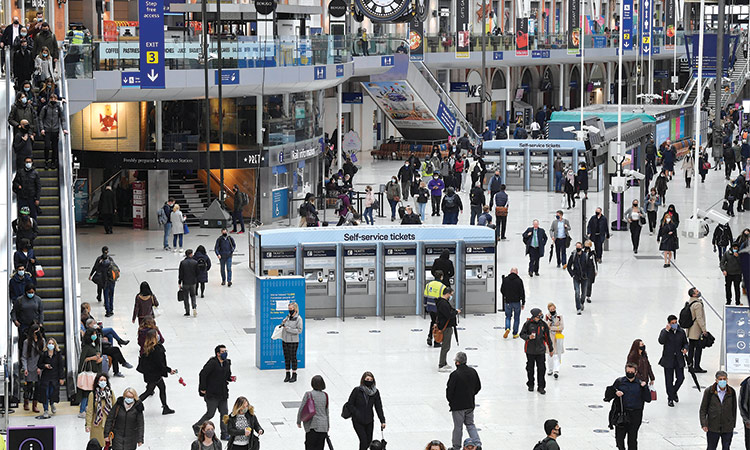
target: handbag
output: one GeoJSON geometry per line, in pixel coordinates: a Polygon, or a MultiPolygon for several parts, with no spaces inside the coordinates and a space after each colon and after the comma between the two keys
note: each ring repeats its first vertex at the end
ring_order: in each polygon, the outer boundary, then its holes
{"type": "Polygon", "coordinates": [[[316,411],[314,401],[311,394],[307,400],[304,406],[300,417],[302,422],[307,422],[311,420],[314,416],[316,411]]]}
{"type": "Polygon", "coordinates": [[[380,209],[380,202],[377,200],[376,200],[372,202],[371,208],[374,210],[379,211],[380,209]]]}
{"type": "Polygon", "coordinates": [[[280,326],[275,327],[273,331],[271,336],[271,340],[277,340],[281,339],[283,330],[283,325],[278,325],[280,326]]]}
{"type": "Polygon", "coordinates": [[[94,381],[96,377],[96,373],[92,371],[85,371],[87,363],[91,368],[91,361],[84,364],[84,371],[79,373],[77,376],[77,380],[76,385],[79,389],[87,391],[92,391],[93,389],[94,381]]]}
{"type": "Polygon", "coordinates": [[[177,295],[178,302],[186,302],[188,299],[188,292],[183,289],[179,289],[177,295]]]}
{"type": "Polygon", "coordinates": [[[644,216],[643,218],[643,215],[640,215],[639,221],[641,225],[645,225],[646,224],[646,220],[644,216]]]}
{"type": "Polygon", "coordinates": [[[348,404],[348,402],[343,405],[342,410],[341,417],[345,419],[348,419],[352,417],[352,414],[348,404]]]}
{"type": "Polygon", "coordinates": [[[35,266],[36,274],[37,277],[44,277],[45,273],[43,267],[43,266],[38,264],[38,265],[35,266]]]}
{"type": "Polygon", "coordinates": [[[189,228],[187,224],[188,223],[183,223],[183,228],[184,234],[189,234],[190,230],[189,232],[189,228]]]}
{"type": "Polygon", "coordinates": [[[495,215],[497,216],[504,217],[508,215],[508,207],[506,206],[496,206],[495,209],[495,215]]]}
{"type": "Polygon", "coordinates": [[[651,400],[652,401],[656,401],[657,399],[657,394],[656,390],[652,387],[650,388],[651,400]]]}
{"type": "Polygon", "coordinates": [[[433,331],[432,333],[434,342],[438,343],[442,343],[443,341],[444,336],[444,332],[448,326],[448,322],[447,320],[445,326],[441,329],[438,328],[437,324],[433,324],[433,331]]]}

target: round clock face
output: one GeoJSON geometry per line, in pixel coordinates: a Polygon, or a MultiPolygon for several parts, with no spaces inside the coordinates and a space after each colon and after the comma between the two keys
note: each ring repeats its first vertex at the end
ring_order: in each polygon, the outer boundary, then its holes
{"type": "Polygon", "coordinates": [[[380,22],[386,22],[395,20],[404,14],[409,5],[410,0],[356,0],[357,5],[362,13],[373,21],[380,22]]]}

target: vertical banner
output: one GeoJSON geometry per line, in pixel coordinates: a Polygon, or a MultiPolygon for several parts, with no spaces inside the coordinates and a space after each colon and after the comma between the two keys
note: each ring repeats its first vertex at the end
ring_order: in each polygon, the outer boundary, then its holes
{"type": "Polygon", "coordinates": [[[580,44],[582,36],[581,29],[581,21],[579,7],[580,9],[580,2],[576,0],[570,0],[568,3],[568,24],[567,31],[567,53],[572,55],[580,53],[580,44]]]}
{"type": "Polygon", "coordinates": [[[623,33],[622,47],[622,51],[629,51],[633,49],[632,40],[633,16],[633,0],[623,0],[622,34],[623,33]]]}
{"type": "Polygon", "coordinates": [[[515,56],[529,56],[529,18],[516,18],[516,49],[515,56]]]}
{"type": "Polygon", "coordinates": [[[750,332],[750,313],[746,307],[736,306],[725,306],[724,315],[725,333],[723,337],[724,341],[723,347],[724,351],[723,359],[727,373],[746,373],[750,372],[750,347],[743,338],[746,338],[750,332]]]}
{"type": "Polygon", "coordinates": [[[74,198],[74,206],[76,222],[81,223],[85,222],[87,215],[88,217],[89,201],[88,182],[87,178],[77,178],[74,182],[73,188],[74,198]]]}
{"type": "Polygon", "coordinates": [[[456,16],[456,27],[457,33],[455,58],[469,58],[470,46],[469,14],[469,0],[456,0],[457,7],[456,16]]]}
{"type": "Polygon", "coordinates": [[[652,0],[642,0],[642,6],[641,17],[642,41],[641,50],[643,55],[649,55],[651,52],[652,21],[651,15],[652,7],[652,0]]]}
{"type": "Polygon", "coordinates": [[[146,183],[142,181],[137,181],[132,183],[133,201],[132,199],[133,211],[132,215],[133,221],[133,229],[143,229],[145,224],[145,219],[146,215],[145,211],[146,207],[146,183]]]}
{"type": "Polygon", "coordinates": [[[410,56],[410,61],[424,61],[424,30],[423,23],[418,14],[415,14],[409,24],[409,34],[410,56]]]}
{"type": "Polygon", "coordinates": [[[676,17],[675,13],[676,5],[677,0],[666,0],[666,16],[665,20],[666,24],[665,43],[665,48],[669,50],[675,48],[676,36],[676,17]]]}
{"type": "Polygon", "coordinates": [[[139,43],[140,53],[141,89],[165,89],[164,34],[164,11],[163,0],[139,0],[139,43]]]}
{"type": "Polygon", "coordinates": [[[297,354],[299,368],[305,368],[305,331],[306,327],[305,300],[305,279],[300,276],[265,277],[256,277],[256,297],[255,301],[256,331],[255,339],[256,343],[256,365],[260,370],[281,369],[285,367],[281,340],[272,340],[271,336],[275,328],[281,324],[284,318],[288,316],[288,307],[290,303],[296,303],[299,308],[299,314],[303,321],[303,330],[299,337],[299,346],[297,354]]]}

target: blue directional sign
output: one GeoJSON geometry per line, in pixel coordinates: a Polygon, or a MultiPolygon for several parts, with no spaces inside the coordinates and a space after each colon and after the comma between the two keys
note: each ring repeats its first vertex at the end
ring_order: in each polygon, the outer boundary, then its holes
{"type": "Polygon", "coordinates": [[[641,50],[643,55],[648,55],[651,51],[651,36],[652,38],[651,13],[652,4],[651,0],[644,0],[642,3],[642,8],[643,8],[641,16],[642,20],[642,37],[641,50]]]}
{"type": "Polygon", "coordinates": [[[493,54],[493,59],[494,61],[503,60],[503,56],[504,56],[502,51],[494,51],[493,54]]]}
{"type": "Polygon", "coordinates": [[[381,56],[381,65],[382,67],[386,67],[393,66],[394,64],[394,57],[392,56],[381,56]]]}
{"type": "MultiPolygon", "coordinates": [[[[222,85],[236,85],[240,84],[240,74],[239,70],[226,70],[222,69],[221,74],[221,79],[222,85]]],[[[215,70],[215,84],[218,85],[219,81],[219,70],[215,70]]]]}
{"type": "Polygon", "coordinates": [[[342,64],[338,64],[340,65],[336,65],[336,77],[339,78],[344,76],[344,65],[342,64]]]}
{"type": "Polygon", "coordinates": [[[633,49],[632,42],[632,36],[631,32],[633,25],[633,0],[623,0],[623,15],[622,19],[623,25],[623,34],[622,47],[623,51],[628,51],[633,49]]]}
{"type": "Polygon", "coordinates": [[[532,50],[532,57],[533,59],[542,58],[550,58],[550,51],[548,50],[532,50]]]}
{"type": "Polygon", "coordinates": [[[315,66],[314,69],[314,80],[325,80],[326,78],[326,67],[324,66],[315,66]]]}
{"type": "Polygon", "coordinates": [[[139,88],[141,83],[141,76],[140,72],[122,72],[121,85],[122,88],[139,88]]]}
{"type": "Polygon", "coordinates": [[[143,89],[165,89],[164,36],[164,7],[163,0],[139,0],[139,32],[141,81],[139,86],[143,89]]]}

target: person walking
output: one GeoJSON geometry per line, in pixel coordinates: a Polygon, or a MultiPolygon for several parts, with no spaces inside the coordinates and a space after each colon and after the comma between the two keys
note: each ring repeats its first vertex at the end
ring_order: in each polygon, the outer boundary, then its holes
{"type": "Polygon", "coordinates": [[[608,219],[604,216],[600,207],[597,207],[595,211],[595,215],[590,218],[587,225],[587,234],[589,238],[594,244],[597,263],[601,263],[602,258],[603,246],[604,241],[610,237],[608,219]]]}
{"type": "Polygon", "coordinates": [[[474,225],[476,218],[482,214],[482,208],[486,201],[482,187],[480,182],[476,182],[474,186],[470,190],[469,196],[470,198],[470,209],[471,213],[470,220],[470,225],[474,225]]]}
{"type": "MultiPolygon", "coordinates": [[[[386,184],[386,197],[388,201],[391,208],[391,222],[395,221],[396,213],[397,206],[401,200],[401,188],[399,184],[396,175],[386,184]]],[[[432,184],[432,181],[429,183],[432,184]]],[[[434,190],[433,193],[434,196],[434,190]]],[[[434,205],[433,208],[434,211],[434,205]]]]}
{"type": "Polygon", "coordinates": [[[667,268],[671,266],[671,261],[675,251],[678,247],[677,225],[673,220],[672,216],[668,212],[664,214],[657,237],[657,242],[660,242],[659,250],[663,252],[664,258],[664,268],[667,268]]]}
{"type": "Polygon", "coordinates": [[[734,285],[735,297],[735,305],[741,305],[740,297],[741,293],[742,271],[739,254],[739,246],[736,242],[732,244],[731,250],[724,253],[720,262],[720,268],[725,279],[725,285],[726,305],[731,305],[732,295],[732,285],[734,285]]]}
{"type": "Polygon", "coordinates": [[[409,196],[410,188],[414,178],[414,171],[411,167],[408,160],[405,160],[403,166],[398,170],[397,177],[400,182],[401,191],[403,200],[408,200],[409,196]]]}
{"type": "Polygon", "coordinates": [[[689,343],[688,354],[688,364],[691,365],[695,373],[706,373],[707,371],[701,367],[701,361],[703,345],[700,339],[708,334],[706,326],[705,313],[704,305],[700,291],[696,287],[691,287],[688,292],[690,298],[686,305],[690,311],[692,322],[687,331],[689,343]]]}
{"type": "MultiPolygon", "coordinates": [[[[79,355],[78,374],[86,371],[96,373],[102,373],[102,359],[101,352],[96,345],[97,335],[96,330],[88,328],[83,335],[81,345],[81,350],[79,355]]],[[[80,399],[78,418],[85,418],[85,413],[88,401],[88,396],[91,391],[78,389],[79,401],[80,399]]]]}
{"type": "Polygon", "coordinates": [[[10,279],[8,288],[9,296],[11,303],[17,298],[25,294],[25,286],[28,284],[34,284],[27,268],[28,263],[21,262],[16,265],[17,269],[10,279]]]}
{"type": "Polygon", "coordinates": [[[650,385],[653,385],[655,378],[646,351],[646,347],[642,340],[638,339],[635,339],[627,356],[627,362],[637,365],[638,369],[636,375],[638,380],[644,381],[650,385]]]}
{"type": "Polygon", "coordinates": [[[184,303],[185,312],[184,316],[190,316],[190,307],[192,303],[193,316],[197,316],[197,310],[196,291],[199,273],[198,262],[192,257],[193,253],[192,249],[185,250],[185,258],[180,262],[178,270],[178,282],[179,290],[182,291],[182,299],[184,303]]]}
{"type": "Polygon", "coordinates": [[[539,276],[539,259],[544,256],[544,251],[547,240],[545,230],[539,227],[539,221],[534,219],[532,223],[532,227],[527,228],[522,235],[523,241],[525,245],[525,254],[529,256],[529,265],[528,269],[530,278],[535,275],[539,276]]]}
{"type": "MultiPolygon", "coordinates": [[[[213,418],[218,408],[221,417],[228,415],[228,406],[227,402],[229,397],[228,383],[232,381],[231,362],[225,345],[217,345],[214,350],[214,356],[205,363],[199,375],[199,393],[203,398],[206,404],[207,412],[192,426],[194,434],[198,434],[200,427],[204,422],[213,418]]],[[[227,440],[229,436],[227,424],[222,421],[220,422],[221,436],[221,440],[227,440]]]]}
{"type": "Polygon", "coordinates": [[[158,307],[159,303],[156,297],[153,293],[148,282],[145,281],[141,282],[139,293],[135,296],[135,300],[132,319],[132,323],[135,323],[137,318],[139,326],[141,326],[146,318],[154,316],[154,308],[158,307]]]}
{"type": "Polygon", "coordinates": [[[559,372],[561,364],[561,357],[564,352],[564,322],[561,314],[559,314],[555,304],[551,302],[547,305],[548,312],[545,316],[545,321],[549,328],[550,338],[553,350],[547,359],[548,366],[547,371],[547,376],[553,376],[556,380],[559,376],[559,372]]]}
{"type": "Polygon", "coordinates": [[[636,364],[627,363],[625,367],[625,376],[617,378],[612,385],[606,388],[605,392],[604,401],[609,402],[614,400],[610,417],[609,429],[614,428],[616,441],[618,450],[626,450],[626,438],[628,450],[637,450],[638,446],[637,440],[639,428],[642,423],[644,404],[651,402],[651,394],[646,382],[637,379],[636,374],[638,368],[636,364]],[[621,420],[613,422],[618,416],[621,420]]]}
{"type": "Polygon", "coordinates": [[[401,225],[418,225],[422,224],[421,220],[419,215],[415,213],[410,205],[406,205],[405,209],[405,213],[401,221],[401,225]]]}
{"type": "Polygon", "coordinates": [[[585,163],[581,163],[576,175],[577,190],[580,196],[580,192],[583,192],[585,196],[585,199],[588,199],[588,195],[587,195],[589,179],[588,178],[588,170],[585,163]]]}
{"type": "Polygon", "coordinates": [[[17,199],[17,203],[19,210],[24,207],[28,208],[32,219],[36,220],[38,214],[38,210],[41,194],[41,180],[39,174],[33,166],[33,161],[31,157],[24,158],[24,165],[23,170],[18,170],[13,180],[13,191],[16,195],[17,199]]]}
{"type": "MultiPolygon", "coordinates": [[[[434,325],[436,324],[437,314],[437,302],[438,298],[442,297],[446,286],[448,286],[441,281],[443,278],[443,272],[440,270],[436,270],[434,274],[435,279],[426,283],[423,300],[424,311],[430,316],[430,323],[427,335],[427,344],[429,348],[433,346],[433,339],[432,337],[434,325]]],[[[441,347],[441,343],[435,342],[433,347],[438,348],[441,347]]]]}
{"type": "Polygon", "coordinates": [[[214,249],[215,253],[219,259],[220,265],[220,271],[222,280],[221,285],[223,286],[228,282],[227,286],[232,287],[232,257],[236,248],[236,244],[233,238],[228,235],[226,227],[221,229],[221,235],[217,238],[214,249]]]}
{"type": "Polygon", "coordinates": [[[564,181],[563,191],[565,195],[563,202],[567,197],[567,209],[569,210],[575,206],[576,196],[575,198],[576,188],[575,176],[572,169],[567,171],[564,181]]]}
{"type": "Polygon", "coordinates": [[[653,235],[657,225],[657,214],[659,206],[661,206],[661,197],[657,193],[656,188],[651,188],[649,194],[647,194],[645,199],[646,203],[646,213],[648,218],[649,226],[649,234],[653,235]]]}
{"type": "Polygon", "coordinates": [[[588,288],[590,268],[589,266],[594,263],[593,259],[591,254],[584,253],[582,242],[576,242],[575,252],[572,252],[567,262],[567,270],[573,281],[575,296],[575,307],[579,316],[585,308],[586,297],[589,292],[588,288]]]}
{"type": "Polygon", "coordinates": [[[527,361],[526,366],[528,392],[534,392],[535,376],[534,371],[536,365],[536,377],[537,391],[543,395],[546,393],[545,389],[546,385],[545,374],[545,353],[548,348],[550,357],[554,355],[554,348],[550,338],[549,327],[542,319],[542,311],[538,308],[531,309],[531,317],[524,323],[519,336],[525,341],[524,350],[526,354],[527,361]]]}
{"type": "Polygon", "coordinates": [[[726,372],[719,370],[715,374],[716,383],[704,390],[700,408],[700,422],[702,429],[706,434],[707,442],[707,450],[716,450],[721,439],[722,450],[730,450],[737,416],[738,402],[736,391],[728,384],[726,372]]]}
{"type": "Polygon", "coordinates": [[[684,173],[685,182],[686,184],[686,188],[689,189],[691,184],[692,178],[694,177],[695,171],[694,166],[693,149],[691,148],[689,153],[684,157],[681,167],[684,173]]]}
{"type": "Polygon", "coordinates": [[[494,198],[495,205],[496,225],[496,241],[499,233],[499,240],[506,240],[507,216],[508,216],[509,200],[506,190],[505,184],[500,184],[500,190],[490,198],[494,198]]]}
{"type": "Polygon", "coordinates": [[[494,199],[497,193],[501,191],[501,187],[503,184],[500,170],[495,170],[494,174],[489,180],[487,185],[487,189],[490,193],[490,208],[494,207],[493,206],[494,199]]]}
{"type": "Polygon", "coordinates": [[[172,228],[171,215],[175,204],[175,200],[173,197],[169,197],[168,201],[161,207],[157,213],[158,223],[163,226],[163,247],[165,251],[171,250],[169,243],[169,238],[172,228]]]}
{"type": "Polygon", "coordinates": [[[99,218],[102,222],[105,230],[105,234],[113,234],[113,222],[115,213],[117,212],[115,194],[110,185],[107,185],[102,191],[100,196],[98,209],[99,213],[99,218]]]}
{"type": "Polygon", "coordinates": [[[142,403],[139,399],[135,389],[129,387],[125,389],[123,396],[118,398],[113,407],[113,410],[107,418],[104,429],[105,441],[111,443],[111,450],[136,450],[136,448],[142,446],[144,442],[144,407],[142,403]]]}
{"type": "Polygon", "coordinates": [[[318,215],[317,211],[314,204],[315,200],[314,194],[308,192],[305,196],[303,203],[299,207],[298,211],[300,218],[299,227],[317,227],[319,222],[318,215]]]}
{"type": "Polygon", "coordinates": [[[202,424],[196,440],[191,445],[191,450],[222,450],[222,444],[218,436],[215,435],[215,427],[212,421],[207,421],[202,424]]]}
{"type": "Polygon", "coordinates": [[[376,200],[371,186],[367,185],[365,189],[365,209],[363,215],[365,221],[367,225],[374,225],[373,210],[373,205],[376,200]]]}
{"type": "Polygon", "coordinates": [[[359,443],[358,450],[368,450],[373,439],[374,418],[373,407],[377,414],[380,422],[380,430],[386,429],[386,422],[383,411],[381,396],[376,386],[376,382],[374,376],[371,372],[367,371],[362,375],[359,385],[352,390],[344,408],[351,416],[353,428],[358,437],[359,443]]]}
{"type": "Polygon", "coordinates": [[[502,338],[507,338],[511,330],[511,319],[513,319],[513,326],[512,331],[513,339],[519,338],[519,329],[520,315],[525,306],[525,291],[523,281],[519,276],[517,267],[512,267],[508,276],[503,276],[500,289],[504,303],[505,315],[505,331],[502,338]]]}
{"type": "Polygon", "coordinates": [[[453,307],[449,301],[453,295],[453,289],[447,286],[443,291],[443,295],[437,299],[436,306],[437,309],[436,326],[438,330],[442,331],[443,339],[441,345],[438,372],[448,372],[452,371],[452,367],[447,362],[447,354],[450,349],[455,327],[457,326],[457,317],[461,310],[453,307]]]}
{"type": "Polygon", "coordinates": [[[206,284],[208,281],[208,272],[211,267],[211,262],[210,258],[207,254],[205,247],[203,245],[199,245],[194,253],[193,258],[197,261],[198,271],[198,283],[196,293],[200,292],[200,297],[204,298],[206,284]]]}
{"type": "Polygon", "coordinates": [[[169,375],[174,375],[177,371],[167,366],[166,351],[160,342],[159,335],[154,329],[147,333],[143,348],[143,352],[140,356],[137,371],[142,374],[146,385],[146,389],[140,397],[140,401],[143,402],[154,393],[157,386],[159,390],[159,395],[162,407],[162,415],[174,414],[174,410],[170,409],[167,403],[166,386],[163,379],[169,375]]]}
{"type": "Polygon", "coordinates": [[[744,433],[745,449],[750,448],[750,376],[741,382],[738,401],[739,409],[743,424],[744,424],[744,433]]]}
{"type": "Polygon", "coordinates": [[[418,209],[421,222],[424,223],[426,216],[426,206],[431,196],[426,184],[424,181],[420,181],[419,186],[417,193],[416,200],[416,204],[418,209]]]}
{"type": "Polygon", "coordinates": [[[445,183],[440,177],[438,173],[434,173],[432,180],[430,180],[427,186],[430,193],[431,203],[431,207],[432,211],[431,216],[440,216],[440,209],[443,190],[445,189],[445,183]]]}
{"type": "Polygon", "coordinates": [[[300,336],[303,330],[303,321],[299,313],[299,305],[295,302],[291,302],[288,306],[289,315],[282,320],[282,345],[285,363],[286,375],[284,381],[292,383],[297,381],[297,368],[298,362],[297,353],[300,340],[300,336]],[[292,372],[290,377],[290,368],[292,372]]]}
{"type": "Polygon", "coordinates": [[[222,423],[226,422],[229,439],[227,446],[227,450],[254,450],[260,448],[259,436],[265,433],[257,418],[254,408],[245,397],[241,396],[236,399],[230,414],[222,419],[222,423]]]}
{"type": "Polygon", "coordinates": [[[713,250],[716,253],[718,250],[718,258],[721,263],[722,258],[728,247],[733,241],[732,233],[731,228],[728,223],[724,224],[719,223],[716,227],[713,234],[712,240],[713,250]]]}
{"type": "Polygon", "coordinates": [[[446,194],[442,201],[441,206],[443,213],[443,217],[442,224],[454,225],[458,224],[458,220],[459,214],[463,212],[463,205],[460,196],[455,191],[453,187],[447,187],[445,194],[446,194]]]}
{"type": "Polygon", "coordinates": [[[24,386],[23,399],[24,397],[23,408],[25,411],[29,411],[29,402],[32,401],[32,411],[39,414],[38,405],[39,376],[41,373],[39,362],[41,355],[45,350],[46,342],[43,331],[38,324],[33,324],[28,328],[20,356],[21,381],[24,386]]]}
{"type": "Polygon", "coordinates": [[[637,199],[632,201],[632,206],[626,210],[624,216],[628,222],[634,254],[638,254],[638,250],[642,225],[646,223],[646,218],[641,209],[637,199]]]}
{"type": "Polygon", "coordinates": [[[39,387],[37,391],[37,398],[43,405],[44,414],[48,417],[50,408],[53,415],[57,412],[55,404],[59,402],[59,388],[65,384],[65,368],[63,358],[56,340],[53,338],[46,339],[46,346],[45,351],[41,354],[38,365],[41,372],[39,376],[39,387]]]}
{"type": "Polygon", "coordinates": [[[101,255],[97,257],[91,269],[89,276],[89,280],[93,282],[97,285],[97,294],[96,298],[98,302],[102,302],[102,294],[105,289],[107,278],[107,272],[111,265],[108,254],[109,251],[108,246],[103,246],[101,250],[101,255]]]}
{"type": "Polygon", "coordinates": [[[319,375],[315,375],[311,380],[311,384],[312,390],[305,393],[299,407],[296,420],[298,428],[304,428],[306,434],[305,441],[305,450],[323,450],[327,440],[330,423],[328,395],[324,392],[326,387],[324,379],[319,375]],[[312,400],[314,407],[315,414],[307,420],[303,421],[302,416],[306,408],[308,400],[312,400]]]}
{"type": "Polygon", "coordinates": [[[688,353],[688,340],[684,330],[679,326],[677,317],[674,315],[667,316],[667,324],[665,328],[660,331],[659,339],[659,343],[663,346],[662,353],[659,363],[664,369],[665,379],[665,387],[667,392],[668,406],[673,408],[675,402],[679,402],[678,392],[684,380],[685,355],[688,353]]]}
{"type": "Polygon", "coordinates": [[[242,234],[245,232],[245,226],[243,214],[243,208],[249,204],[249,196],[244,192],[240,190],[239,186],[236,183],[233,188],[233,196],[234,200],[233,205],[232,221],[233,227],[232,233],[237,232],[237,224],[239,223],[241,227],[239,233],[242,234]]]}
{"type": "Polygon", "coordinates": [[[470,437],[478,447],[482,445],[474,420],[475,398],[481,389],[481,381],[475,369],[467,365],[467,355],[463,352],[457,352],[454,360],[456,368],[450,375],[447,383],[446,394],[453,420],[453,428],[452,437],[453,449],[460,449],[462,440],[463,428],[465,426],[470,437]]]}
{"type": "Polygon", "coordinates": [[[555,219],[552,222],[550,228],[550,236],[554,244],[557,263],[557,268],[560,268],[566,264],[566,251],[570,244],[571,239],[569,233],[571,228],[568,219],[563,218],[564,214],[562,210],[557,210],[555,219]]]}
{"type": "Polygon", "coordinates": [[[183,251],[183,238],[185,226],[186,225],[185,220],[186,220],[184,215],[180,208],[180,205],[175,203],[173,207],[173,211],[170,216],[172,224],[173,242],[173,247],[175,252],[179,253],[183,251]],[[179,249],[177,245],[179,239],[179,249]]]}
{"type": "Polygon", "coordinates": [[[105,446],[104,428],[109,415],[116,401],[115,396],[111,388],[109,378],[105,372],[97,375],[94,384],[94,390],[88,395],[88,404],[86,410],[85,429],[91,439],[96,439],[101,446],[105,446]]]}

